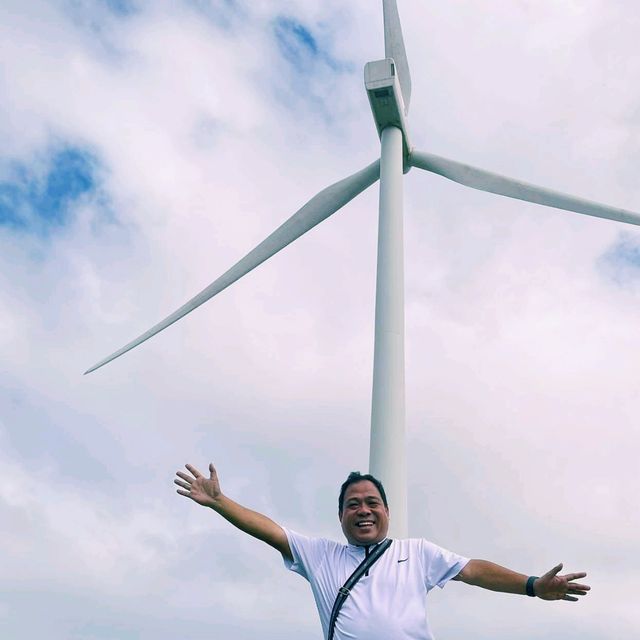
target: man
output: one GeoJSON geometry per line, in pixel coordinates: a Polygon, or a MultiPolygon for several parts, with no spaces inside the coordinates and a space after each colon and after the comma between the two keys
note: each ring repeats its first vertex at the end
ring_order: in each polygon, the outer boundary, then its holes
{"type": "MultiPolygon", "coordinates": [[[[394,540],[351,590],[336,618],[333,640],[353,639],[372,640],[433,640],[426,616],[426,595],[435,586],[443,587],[450,579],[496,591],[535,596],[545,600],[576,601],[591,588],[573,581],[587,576],[584,572],[558,575],[563,565],[558,565],[541,577],[527,576],[485,560],[467,559],[422,539],[394,540]]],[[[283,528],[265,516],[242,506],[222,494],[214,465],[210,463],[208,479],[191,465],[185,465],[190,474],[177,471],[178,493],[214,510],[241,530],[269,544],[281,553],[287,568],[300,574],[310,582],[326,639],[329,635],[330,617],[338,591],[362,561],[386,539],[389,523],[389,508],[382,483],[369,474],[351,473],[340,489],[338,514],[347,545],[320,538],[309,538],[283,528]]]]}

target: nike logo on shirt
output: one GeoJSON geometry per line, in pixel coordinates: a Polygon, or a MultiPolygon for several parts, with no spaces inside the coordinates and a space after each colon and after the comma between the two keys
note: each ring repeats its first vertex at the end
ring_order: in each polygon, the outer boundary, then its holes
{"type": "Polygon", "coordinates": [[[403,558],[405,559],[401,559],[396,562],[400,563],[404,562],[408,560],[408,558],[403,558]]]}

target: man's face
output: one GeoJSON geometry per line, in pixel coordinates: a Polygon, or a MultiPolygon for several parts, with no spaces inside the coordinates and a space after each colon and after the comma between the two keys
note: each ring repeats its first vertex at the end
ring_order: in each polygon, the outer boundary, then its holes
{"type": "Polygon", "coordinates": [[[368,545],[382,540],[387,534],[389,523],[389,511],[384,505],[382,498],[377,488],[371,481],[363,480],[350,485],[345,492],[342,514],[339,514],[343,532],[350,544],[359,545],[368,545]]]}

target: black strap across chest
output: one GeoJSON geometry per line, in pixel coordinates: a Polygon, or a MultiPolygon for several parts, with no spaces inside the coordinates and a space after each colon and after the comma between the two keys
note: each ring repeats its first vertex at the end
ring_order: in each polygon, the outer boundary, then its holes
{"type": "Polygon", "coordinates": [[[341,608],[349,595],[350,591],[360,579],[381,556],[392,543],[392,539],[387,539],[376,546],[376,548],[371,553],[367,554],[363,560],[339,590],[334,603],[329,624],[328,640],[332,640],[334,634],[337,617],[341,608]]]}

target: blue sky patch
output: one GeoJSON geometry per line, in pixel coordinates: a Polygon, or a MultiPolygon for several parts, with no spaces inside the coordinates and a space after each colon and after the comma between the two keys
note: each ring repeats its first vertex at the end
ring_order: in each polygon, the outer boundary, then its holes
{"type": "Polygon", "coordinates": [[[313,70],[314,65],[319,62],[336,71],[343,70],[347,67],[336,60],[321,46],[317,37],[313,35],[312,31],[303,24],[292,18],[284,16],[278,16],[274,22],[274,33],[278,47],[282,55],[292,66],[297,72],[307,72],[313,70]]]}
{"type": "Polygon", "coordinates": [[[631,284],[640,280],[640,243],[635,237],[625,234],[621,234],[619,240],[602,256],[600,261],[603,268],[608,277],[618,284],[623,285],[631,284]]]}
{"type": "Polygon", "coordinates": [[[131,15],[136,12],[136,8],[135,3],[131,0],[102,0],[109,10],[113,13],[120,16],[127,16],[131,15]]]}
{"type": "Polygon", "coordinates": [[[79,199],[95,191],[97,186],[97,162],[91,153],[75,147],[66,147],[55,152],[45,161],[44,168],[40,165],[31,167],[23,164],[16,164],[10,167],[8,179],[0,181],[0,224],[23,229],[42,231],[61,226],[68,221],[72,207],[79,199]]]}
{"type": "Polygon", "coordinates": [[[303,25],[290,18],[280,17],[275,20],[275,35],[280,50],[284,57],[295,66],[300,65],[306,58],[318,56],[319,50],[316,40],[308,29],[303,25]]]}
{"type": "Polygon", "coordinates": [[[353,66],[349,62],[336,59],[332,54],[331,33],[321,25],[315,30],[292,17],[282,15],[275,18],[271,23],[274,43],[284,63],[270,86],[274,100],[287,110],[298,112],[300,103],[304,102],[308,110],[328,125],[334,121],[335,114],[330,105],[333,99],[332,88],[340,82],[342,77],[353,73],[353,66]]]}

